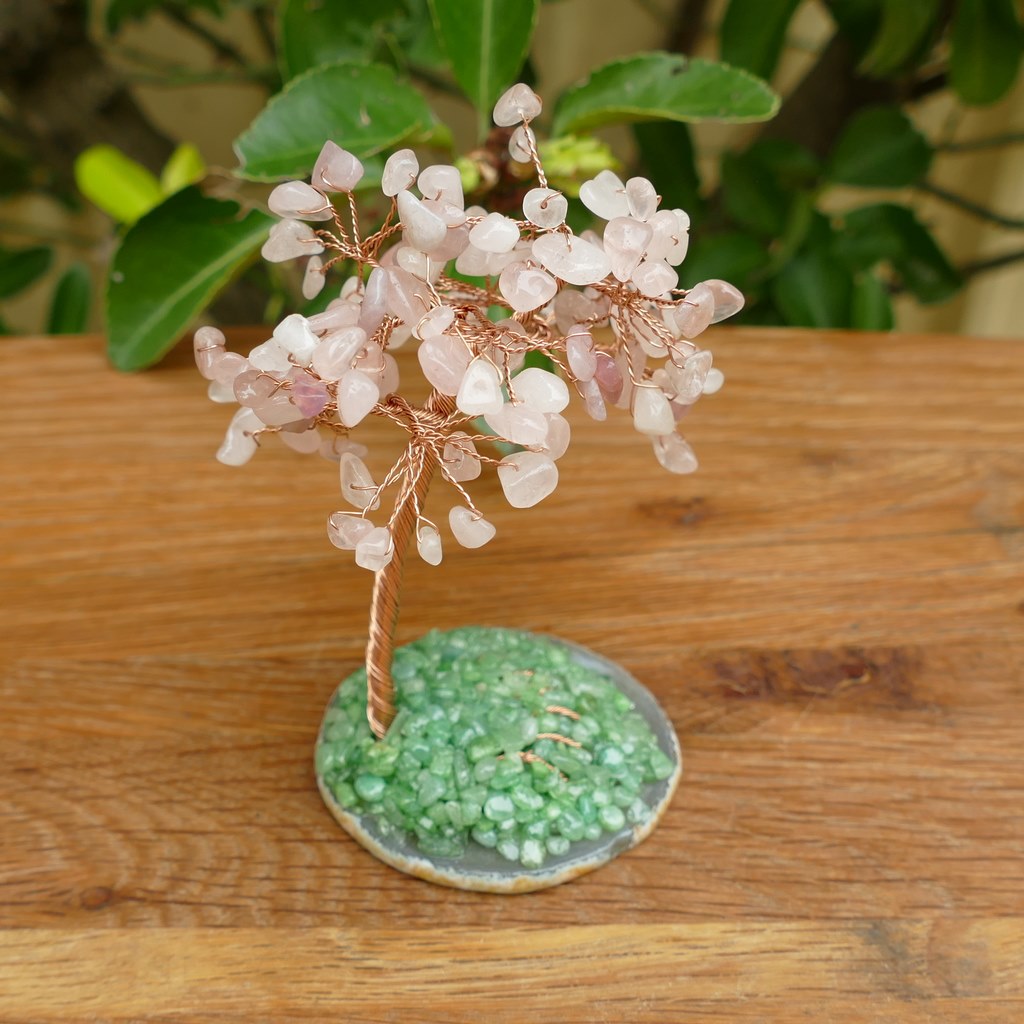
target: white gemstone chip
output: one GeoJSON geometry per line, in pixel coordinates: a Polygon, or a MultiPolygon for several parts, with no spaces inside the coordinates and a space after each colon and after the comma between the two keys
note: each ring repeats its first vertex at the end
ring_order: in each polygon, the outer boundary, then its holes
{"type": "Polygon", "coordinates": [[[339,420],[347,427],[351,428],[359,424],[379,401],[380,393],[378,384],[367,374],[357,369],[350,369],[343,374],[338,383],[337,400],[339,420]]]}
{"type": "Polygon", "coordinates": [[[401,149],[392,154],[386,162],[382,173],[381,188],[384,195],[390,197],[394,197],[400,192],[410,187],[416,180],[419,170],[418,160],[413,150],[409,149],[401,149]]]}
{"type": "Polygon", "coordinates": [[[703,395],[709,395],[717,393],[723,385],[725,380],[724,375],[720,369],[713,367],[708,373],[702,391],[703,395]]]}
{"type": "Polygon", "coordinates": [[[314,188],[335,192],[351,192],[363,177],[363,165],[353,154],[343,149],[334,142],[329,140],[324,145],[315,164],[311,178],[311,183],[314,188]]]}
{"type": "Polygon", "coordinates": [[[342,495],[349,504],[358,509],[374,508],[378,507],[377,501],[372,505],[376,486],[364,462],[351,451],[343,451],[340,457],[340,478],[342,495]]]}
{"type": "Polygon", "coordinates": [[[499,291],[515,312],[529,312],[544,306],[555,296],[559,285],[546,271],[519,261],[508,264],[500,273],[498,285],[499,291]]]}
{"type": "Polygon", "coordinates": [[[542,453],[525,451],[508,455],[502,459],[497,469],[497,473],[506,498],[511,506],[517,508],[525,508],[532,507],[551,494],[557,487],[559,475],[557,467],[552,458],[542,453]]]}
{"type": "Polygon", "coordinates": [[[652,183],[648,179],[641,177],[633,177],[626,182],[625,193],[631,216],[643,221],[647,221],[653,216],[657,209],[659,197],[652,183]]]}
{"type": "Polygon", "coordinates": [[[568,201],[564,195],[550,188],[536,187],[527,192],[523,200],[523,210],[525,218],[536,226],[544,228],[554,228],[564,223],[568,209],[568,201]]]}
{"type": "Polygon", "coordinates": [[[264,424],[251,409],[244,407],[236,411],[229,425],[223,441],[216,455],[218,461],[227,466],[241,466],[248,462],[255,453],[259,446],[252,434],[263,428],[264,424]]]}
{"type": "Polygon", "coordinates": [[[296,364],[303,366],[308,365],[320,341],[306,318],[299,314],[291,314],[273,329],[273,338],[296,364]]]}
{"type": "Polygon", "coordinates": [[[594,178],[583,183],[580,189],[579,197],[586,207],[599,217],[606,220],[612,220],[613,218],[630,216],[630,209],[623,182],[611,170],[603,170],[594,178]]]}
{"type": "Polygon", "coordinates": [[[411,245],[422,251],[429,251],[442,243],[447,235],[447,226],[441,218],[430,210],[408,190],[398,193],[397,199],[399,216],[405,231],[405,237],[411,245]]]}
{"type": "Polygon", "coordinates": [[[268,198],[269,209],[277,216],[302,220],[323,221],[332,219],[333,213],[332,206],[321,192],[302,181],[287,181],[274,188],[268,198]]]}
{"type": "Polygon", "coordinates": [[[603,247],[611,263],[611,271],[618,280],[624,282],[628,281],[638,266],[653,235],[653,230],[649,225],[631,217],[616,217],[607,223],[603,236],[603,247]]]}
{"type": "Polygon", "coordinates": [[[696,456],[688,442],[677,434],[673,432],[653,439],[653,446],[655,455],[661,465],[670,472],[683,475],[694,472],[698,467],[698,462],[696,456]]]}
{"type": "Polygon", "coordinates": [[[728,282],[718,279],[710,279],[702,283],[710,290],[714,300],[714,314],[710,323],[715,324],[741,311],[745,303],[744,297],[740,291],[728,282]]]}
{"type": "Polygon", "coordinates": [[[261,250],[262,257],[269,262],[282,262],[302,256],[316,255],[324,251],[324,244],[309,225],[297,220],[287,219],[279,222],[271,227],[268,238],[261,250]]]}
{"type": "Polygon", "coordinates": [[[323,270],[323,262],[319,256],[313,255],[307,262],[302,282],[301,289],[304,298],[310,301],[318,296],[327,282],[323,270]]]}
{"type": "Polygon", "coordinates": [[[708,283],[700,283],[690,290],[682,301],[674,307],[673,314],[677,327],[684,338],[691,339],[697,337],[713,322],[716,308],[714,294],[708,283]]]}
{"type": "Polygon", "coordinates": [[[533,153],[537,151],[536,138],[531,128],[526,125],[516,128],[509,139],[508,147],[509,155],[513,161],[521,163],[530,163],[533,159],[533,153]]]}
{"type": "Polygon", "coordinates": [[[661,296],[673,289],[678,283],[678,274],[665,260],[644,260],[636,267],[631,276],[631,280],[641,293],[652,298],[661,296]]]}
{"type": "Polygon", "coordinates": [[[572,326],[566,336],[566,353],[570,370],[580,383],[585,383],[593,379],[597,367],[597,363],[592,336],[588,330],[577,323],[572,326]]]}
{"type": "Polygon", "coordinates": [[[487,415],[488,425],[501,437],[515,444],[526,446],[540,445],[546,442],[548,431],[547,417],[541,412],[523,403],[507,402],[498,411],[487,415]]]}
{"type": "Polygon", "coordinates": [[[539,367],[529,367],[513,377],[512,386],[518,400],[525,403],[541,414],[558,413],[565,409],[569,402],[569,392],[567,386],[560,376],[539,367]]]}
{"type": "Polygon", "coordinates": [[[493,110],[493,120],[498,127],[510,127],[526,120],[532,120],[539,116],[542,110],[542,100],[529,86],[518,82],[505,91],[497,101],[493,110]]]}
{"type": "Polygon", "coordinates": [[[457,336],[439,335],[426,338],[417,350],[417,356],[425,378],[441,394],[452,396],[457,395],[472,357],[464,342],[457,336]]]}
{"type": "Polygon", "coordinates": [[[449,512],[449,525],[456,540],[461,546],[472,549],[480,547],[489,542],[496,534],[496,529],[492,524],[481,516],[475,515],[470,509],[463,506],[454,506],[449,512]]]}
{"type": "Polygon", "coordinates": [[[373,572],[378,572],[385,568],[392,560],[394,553],[394,545],[390,531],[385,527],[374,527],[357,544],[355,550],[355,558],[356,564],[373,572]]]}
{"type": "Polygon", "coordinates": [[[318,345],[312,357],[312,367],[320,377],[326,380],[338,380],[351,366],[353,361],[366,344],[368,334],[361,328],[354,325],[340,328],[325,335],[318,345]]]}
{"type": "Polygon", "coordinates": [[[635,387],[633,395],[633,417],[635,429],[641,433],[654,436],[666,435],[673,431],[675,422],[669,401],[658,387],[635,387]]]}
{"type": "Polygon", "coordinates": [[[557,278],[574,285],[588,285],[603,280],[611,271],[611,264],[607,254],[598,246],[581,238],[573,236],[568,237],[560,233],[553,233],[540,236],[533,242],[532,251],[536,259],[557,278]]]}
{"type": "Polygon", "coordinates": [[[510,253],[520,238],[519,228],[513,220],[498,213],[490,213],[470,230],[469,237],[470,243],[481,251],[489,253],[510,253]]]}
{"type": "Polygon", "coordinates": [[[443,200],[455,207],[462,208],[464,204],[464,197],[461,176],[457,168],[451,165],[438,164],[428,166],[420,172],[417,182],[418,188],[425,200],[443,200]]]}
{"type": "Polygon", "coordinates": [[[501,377],[494,365],[481,355],[472,360],[462,379],[456,398],[456,403],[460,411],[469,416],[486,415],[498,411],[503,403],[501,388],[501,377]]]}
{"type": "Polygon", "coordinates": [[[458,431],[452,433],[445,445],[443,453],[444,471],[453,480],[457,482],[467,482],[479,478],[481,471],[481,465],[473,442],[464,432],[458,431]]]}
{"type": "Polygon", "coordinates": [[[421,558],[430,565],[436,566],[442,561],[443,553],[440,535],[436,528],[428,524],[423,524],[418,528],[416,537],[417,543],[417,550],[421,558]]]}
{"type": "Polygon", "coordinates": [[[342,550],[354,550],[359,542],[374,528],[372,522],[354,513],[342,512],[335,512],[328,517],[328,536],[332,544],[342,550]]]}

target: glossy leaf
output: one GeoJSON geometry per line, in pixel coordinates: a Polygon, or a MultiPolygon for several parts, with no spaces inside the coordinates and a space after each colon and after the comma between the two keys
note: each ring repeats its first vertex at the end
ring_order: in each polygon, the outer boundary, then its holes
{"type": "Polygon", "coordinates": [[[765,82],[745,71],[716,62],[653,51],[613,62],[594,71],[588,79],[564,92],[555,108],[554,134],[588,130],[609,123],[664,119],[688,122],[711,120],[730,122],[762,121],[774,115],[780,100],[765,82]]]}
{"type": "Polygon", "coordinates": [[[949,72],[951,86],[963,102],[976,105],[989,104],[1001,98],[1011,88],[1016,78],[1022,53],[1022,32],[1014,7],[1014,0],[960,0],[956,8],[952,27],[949,72]]]}
{"type": "Polygon", "coordinates": [[[47,333],[55,335],[83,333],[87,328],[91,299],[91,276],[86,265],[77,261],[67,268],[59,280],[53,297],[49,314],[47,333]]]}
{"type": "Polygon", "coordinates": [[[255,209],[241,216],[237,202],[207,198],[194,186],[189,186],[166,200],[141,219],[126,234],[113,260],[107,294],[108,353],[113,364],[121,370],[139,370],[159,360],[174,344],[180,335],[263,242],[274,219],[255,209]]]}
{"type": "Polygon", "coordinates": [[[80,192],[95,205],[120,223],[131,224],[159,203],[163,197],[159,181],[150,171],[114,147],[106,144],[97,144],[86,149],[76,158],[74,166],[75,182],[80,192]]]}
{"type": "Polygon", "coordinates": [[[880,106],[862,110],[851,118],[836,144],[828,171],[828,177],[833,182],[866,187],[900,187],[913,184],[922,178],[930,166],[933,152],[927,140],[915,127],[905,113],[896,107],[880,106]]]}
{"type": "Polygon", "coordinates": [[[836,251],[848,265],[857,270],[868,270],[884,263],[891,265],[905,287],[924,303],[944,301],[962,286],[962,279],[927,229],[921,224],[912,210],[901,205],[888,203],[863,207],[845,214],[842,230],[836,236],[836,251]]]}
{"type": "Polygon", "coordinates": [[[651,121],[634,124],[633,130],[643,170],[649,179],[657,184],[664,208],[682,208],[689,214],[694,225],[699,223],[703,205],[700,195],[700,182],[690,130],[686,124],[668,121],[651,121]]]}
{"type": "Polygon", "coordinates": [[[474,0],[470,4],[463,0],[430,0],[439,37],[451,64],[456,81],[480,113],[486,116],[502,91],[516,80],[528,52],[536,20],[539,0],[474,0]]]}
{"type": "Polygon", "coordinates": [[[776,69],[785,41],[788,25],[801,0],[730,0],[722,20],[720,30],[720,51],[722,59],[732,65],[743,68],[765,79],[770,79],[776,69]]]}
{"type": "Polygon", "coordinates": [[[845,40],[851,48],[855,59],[859,62],[866,53],[877,36],[881,24],[883,0],[824,0],[824,4],[845,40]]]}
{"type": "Polygon", "coordinates": [[[186,142],[180,144],[174,151],[161,171],[160,186],[165,195],[169,195],[191,184],[199,183],[206,174],[206,165],[198,149],[194,144],[186,142]]]}
{"type": "Polygon", "coordinates": [[[206,11],[218,15],[222,13],[220,0],[112,0],[105,11],[105,23],[107,31],[112,34],[118,32],[126,21],[140,19],[163,8],[182,11],[186,11],[190,8],[206,11]]]}
{"type": "Polygon", "coordinates": [[[862,73],[881,78],[890,76],[922,56],[926,49],[932,33],[943,7],[943,0],[882,0],[882,21],[877,35],[860,65],[862,73]]]}
{"type": "Polygon", "coordinates": [[[325,140],[330,139],[360,157],[372,155],[433,128],[434,117],[420,93],[386,66],[343,63],[320,66],[292,80],[269,103],[234,144],[240,163],[239,174],[252,180],[271,181],[308,175],[325,140]]]}
{"type": "Polygon", "coordinates": [[[846,265],[827,250],[807,250],[788,263],[780,272],[772,283],[772,296],[776,305],[783,315],[787,324],[794,326],[824,328],[848,327],[851,322],[852,275],[846,265]]]}
{"type": "Polygon", "coordinates": [[[768,238],[776,238],[784,229],[791,200],[791,196],[749,155],[726,153],[722,161],[722,197],[724,207],[734,221],[741,226],[768,238]]]}
{"type": "Polygon", "coordinates": [[[883,281],[869,271],[859,275],[854,279],[851,306],[851,326],[857,330],[888,331],[894,327],[894,313],[888,289],[883,281]]]}
{"type": "Polygon", "coordinates": [[[0,247],[0,298],[7,298],[16,294],[27,288],[47,272],[52,262],[53,252],[49,247],[39,246],[18,250],[8,250],[0,247]]]}

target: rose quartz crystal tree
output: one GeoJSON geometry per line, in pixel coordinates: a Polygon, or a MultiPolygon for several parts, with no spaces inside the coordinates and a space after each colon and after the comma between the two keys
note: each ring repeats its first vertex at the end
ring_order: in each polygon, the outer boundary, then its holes
{"type": "Polygon", "coordinates": [[[391,661],[402,561],[413,537],[420,557],[434,566],[442,560],[441,528],[423,510],[432,476],[451,491],[448,528],[461,546],[477,549],[495,537],[495,529],[474,502],[469,485],[492,464],[508,502],[517,509],[533,506],[555,491],[559,478],[557,463],[571,440],[564,412],[574,391],[593,420],[605,420],[609,404],[630,412],[635,429],[650,441],[658,462],[671,473],[692,473],[698,461],[676,424],[702,395],[717,391],[724,378],[695,340],[707,327],[739,311],[743,297],[727,282],[712,279],[680,290],[676,268],[687,252],[689,217],[680,209],[662,209],[654,184],[638,176],[624,182],[607,169],[582,185],[579,198],[605,225],[602,233],[575,234],[566,224],[567,199],[548,186],[531,123],[541,112],[541,100],[521,83],[500,97],[493,111],[495,125],[511,128],[510,156],[536,170],[536,184],[523,197],[521,219],[465,204],[460,172],[449,164],[421,167],[410,148],[393,153],[384,167],[380,190],[392,203],[381,227],[363,236],[353,192],[364,173],[358,158],[327,141],[307,183],[293,180],[274,188],[268,204],[282,219],[271,231],[262,253],[270,262],[305,259],[303,293],[310,300],[323,290],[327,272],[342,262],[357,268],[321,314],[288,316],[246,357],[226,350],[222,332],[205,326],[195,334],[195,356],[215,401],[240,403],[216,457],[226,465],[243,465],[270,434],[297,451],[339,462],[341,494],[351,509],[328,517],[328,538],[376,575],[367,652],[368,718],[375,735],[382,737],[394,715],[391,661]],[[407,436],[406,449],[377,483],[363,461],[368,450],[352,436],[369,415],[384,418],[407,436]],[[412,339],[430,394],[419,406],[400,392],[399,369],[392,352],[412,339]],[[528,353],[542,353],[551,369],[523,365],[528,353]],[[501,458],[495,440],[518,449],[501,458]],[[339,210],[328,196],[344,196],[339,210]]]}

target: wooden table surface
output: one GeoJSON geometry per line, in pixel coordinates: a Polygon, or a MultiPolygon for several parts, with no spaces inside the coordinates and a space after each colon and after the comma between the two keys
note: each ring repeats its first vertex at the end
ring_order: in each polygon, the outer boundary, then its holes
{"type": "Polygon", "coordinates": [[[376,862],[337,828],[315,789],[310,751],[325,700],[361,657],[371,577],[326,542],[325,516],[341,506],[334,467],[269,443],[245,469],[226,469],[212,458],[231,409],[206,402],[203,383],[182,353],[157,370],[128,378],[105,367],[100,338],[5,339],[0,346],[4,390],[0,661],[0,1021],[429,1022],[1018,1022],[1024,1009],[1024,342],[722,329],[710,339],[728,386],[694,412],[689,431],[703,468],[688,478],[666,475],[621,414],[601,425],[577,415],[557,494],[529,512],[508,509],[493,478],[474,487],[499,536],[481,552],[448,549],[442,567],[409,566],[400,639],[473,621],[558,633],[618,659],[658,695],[679,729],[687,770],[673,806],[648,842],[599,871],[559,889],[515,898],[451,891],[403,876],[376,862]]]}

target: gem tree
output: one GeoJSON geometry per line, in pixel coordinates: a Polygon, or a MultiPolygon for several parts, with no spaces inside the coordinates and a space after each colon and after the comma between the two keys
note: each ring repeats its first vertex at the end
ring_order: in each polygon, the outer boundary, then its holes
{"type": "Polygon", "coordinates": [[[367,652],[367,716],[374,735],[383,737],[395,715],[391,669],[402,564],[413,538],[420,557],[435,566],[443,559],[440,528],[423,512],[427,488],[436,476],[455,492],[447,523],[457,543],[480,548],[496,534],[467,489],[486,466],[494,466],[507,501],[515,508],[530,508],[552,493],[559,482],[557,462],[570,442],[570,426],[562,414],[574,390],[592,419],[605,420],[608,404],[630,412],[636,430],[650,439],[658,463],[672,473],[692,473],[698,460],[676,426],[699,396],[717,391],[724,378],[693,339],[743,306],[741,293],[723,280],[711,280],[680,290],[676,268],[687,254],[689,217],[680,209],[659,209],[660,198],[651,182],[639,176],[624,182],[607,169],[580,187],[582,204],[605,223],[603,233],[574,233],[566,223],[567,199],[548,185],[531,122],[541,113],[541,101],[528,86],[517,83],[496,102],[494,124],[512,130],[508,150],[513,161],[532,166],[537,183],[524,194],[521,219],[465,204],[460,171],[449,164],[420,167],[412,149],[396,151],[385,164],[380,189],[391,205],[381,227],[363,236],[353,191],[364,175],[360,160],[332,142],[325,143],[310,180],[281,183],[270,195],[269,208],[280,217],[262,251],[269,262],[306,259],[302,292],[310,300],[324,289],[327,272],[340,263],[357,267],[321,314],[288,316],[246,357],[226,350],[223,333],[209,326],[195,332],[195,358],[215,400],[240,404],[216,457],[225,465],[244,465],[270,433],[293,449],[339,462],[341,494],[354,511],[337,511],[328,518],[329,540],[375,574],[367,652]],[[384,417],[407,437],[406,449],[377,484],[352,433],[369,416],[384,417]],[[421,406],[399,393],[399,370],[392,351],[416,338],[418,363],[432,392],[421,406]],[[511,455],[490,455],[492,441],[515,447],[511,455]],[[530,353],[542,354],[549,369],[523,363],[530,353]],[[391,494],[391,514],[379,512],[391,494]]]}

